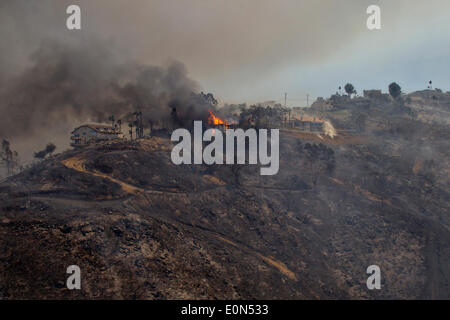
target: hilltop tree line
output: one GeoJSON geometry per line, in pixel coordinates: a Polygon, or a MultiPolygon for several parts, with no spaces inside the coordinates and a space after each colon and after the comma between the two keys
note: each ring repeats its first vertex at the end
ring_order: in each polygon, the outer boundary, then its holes
{"type": "Polygon", "coordinates": [[[270,128],[282,124],[285,120],[290,118],[291,109],[284,107],[280,105],[270,106],[253,105],[248,108],[242,107],[240,114],[240,125],[244,127],[249,127],[253,126],[257,128],[270,128]]]}
{"type": "MultiPolygon", "coordinates": [[[[1,143],[0,156],[0,167],[5,168],[8,176],[12,175],[24,169],[19,163],[19,155],[17,151],[12,150],[11,144],[7,139],[3,139],[1,143]]],[[[52,143],[48,143],[44,149],[40,151],[34,153],[34,158],[41,160],[47,158],[52,155],[56,148],[56,146],[52,143]]]]}
{"type": "MultiPolygon", "coordinates": [[[[389,94],[395,99],[401,98],[402,90],[400,86],[400,85],[395,82],[393,82],[388,86],[389,94]]],[[[352,83],[347,83],[344,87],[344,89],[348,96],[350,97],[357,94],[357,92],[354,87],[352,83]]],[[[428,83],[427,89],[432,89],[433,87],[433,82],[430,80],[428,83]]],[[[342,89],[341,85],[338,87],[339,93],[340,93],[342,89]]]]}
{"type": "MultiPolygon", "coordinates": [[[[395,99],[399,98],[401,96],[402,90],[401,92],[401,88],[395,81],[388,86],[389,92],[390,95],[395,99]]],[[[357,92],[355,88],[352,83],[347,83],[344,87],[344,89],[348,96],[351,98],[352,96],[357,94],[357,92]]],[[[341,92],[342,88],[340,85],[338,88],[339,92],[341,92]]]]}
{"type": "Polygon", "coordinates": [[[47,156],[51,156],[51,154],[55,151],[56,147],[53,143],[50,143],[42,150],[34,153],[34,157],[37,159],[41,160],[46,158],[47,156]]]}

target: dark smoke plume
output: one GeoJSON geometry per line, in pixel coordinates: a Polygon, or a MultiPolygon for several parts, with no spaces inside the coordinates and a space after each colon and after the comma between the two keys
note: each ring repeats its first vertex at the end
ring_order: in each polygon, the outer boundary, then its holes
{"type": "Polygon", "coordinates": [[[88,121],[108,122],[108,117],[114,115],[117,120],[136,111],[142,111],[145,124],[149,120],[156,121],[170,118],[175,107],[179,124],[188,126],[194,120],[204,120],[211,105],[198,92],[199,85],[187,76],[187,71],[181,62],[173,62],[165,67],[142,65],[135,63],[118,63],[111,53],[103,45],[90,45],[87,51],[85,46],[78,47],[46,41],[31,57],[31,65],[20,75],[6,84],[1,94],[0,110],[3,115],[0,119],[0,136],[20,138],[50,132],[55,128],[64,128],[68,131],[74,123],[88,121]]]}

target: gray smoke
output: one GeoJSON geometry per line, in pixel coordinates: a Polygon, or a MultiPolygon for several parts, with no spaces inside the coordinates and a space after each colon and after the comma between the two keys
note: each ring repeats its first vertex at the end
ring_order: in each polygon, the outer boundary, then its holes
{"type": "Polygon", "coordinates": [[[0,110],[3,115],[0,119],[0,137],[20,139],[32,136],[45,136],[52,132],[69,132],[72,126],[78,122],[91,121],[106,122],[111,114],[117,119],[126,116],[135,111],[142,111],[145,122],[170,118],[174,108],[176,108],[178,120],[183,124],[187,125],[195,119],[204,120],[211,105],[198,94],[198,84],[188,77],[186,69],[181,62],[172,62],[164,67],[143,65],[131,62],[127,63],[120,63],[109,53],[105,44],[91,43],[87,46],[76,46],[46,41],[31,57],[31,64],[23,73],[7,82],[3,88],[0,99],[0,110]]]}
{"type": "MultiPolygon", "coordinates": [[[[59,150],[69,144],[68,134],[73,126],[88,120],[102,121],[110,115],[134,110],[137,105],[146,110],[143,114],[165,117],[175,106],[180,114],[195,115],[201,104],[190,92],[198,92],[198,85],[188,77],[181,64],[173,63],[163,67],[150,67],[145,65],[160,65],[165,59],[173,57],[186,64],[194,76],[223,99],[236,101],[265,98],[273,76],[291,66],[317,66],[318,71],[307,86],[323,84],[315,78],[327,77],[319,69],[321,63],[338,64],[344,60],[351,61],[351,54],[344,59],[336,53],[352,50],[352,45],[365,38],[372,42],[376,33],[382,41],[376,45],[389,47],[405,36],[415,38],[412,32],[396,32],[398,26],[410,26],[441,19],[448,10],[449,2],[444,0],[431,0],[424,2],[401,0],[295,1],[283,0],[274,5],[274,0],[222,1],[187,0],[180,2],[160,0],[77,0],[42,0],[38,1],[18,0],[11,1],[1,0],[0,5],[0,88],[0,138],[8,138],[21,155],[43,149],[49,141],[56,143],[59,150]],[[366,9],[369,4],[379,4],[383,9],[383,30],[370,34],[365,26],[366,9]],[[69,31],[65,26],[67,5],[77,3],[82,8],[82,31],[69,31]]],[[[274,83],[269,99],[279,89],[274,83]]],[[[431,25],[425,24],[423,30],[431,30],[431,25]]]]}

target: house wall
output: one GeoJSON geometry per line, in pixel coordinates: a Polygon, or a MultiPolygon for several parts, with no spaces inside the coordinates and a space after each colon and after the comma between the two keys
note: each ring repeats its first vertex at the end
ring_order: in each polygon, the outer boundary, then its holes
{"type": "Polygon", "coordinates": [[[319,131],[319,132],[323,130],[323,123],[319,122],[302,121],[298,120],[294,120],[293,125],[295,127],[301,129],[299,130],[308,131],[319,131]]]}
{"type": "Polygon", "coordinates": [[[322,131],[323,129],[323,123],[310,123],[310,130],[313,131],[322,131]]]}

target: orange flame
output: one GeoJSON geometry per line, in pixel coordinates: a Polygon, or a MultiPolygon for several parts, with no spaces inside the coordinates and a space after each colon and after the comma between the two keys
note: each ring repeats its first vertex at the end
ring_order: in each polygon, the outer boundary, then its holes
{"type": "Polygon", "coordinates": [[[209,111],[208,124],[211,125],[225,125],[226,128],[229,128],[230,126],[230,124],[225,122],[221,119],[215,116],[213,112],[210,109],[209,111]]]}

